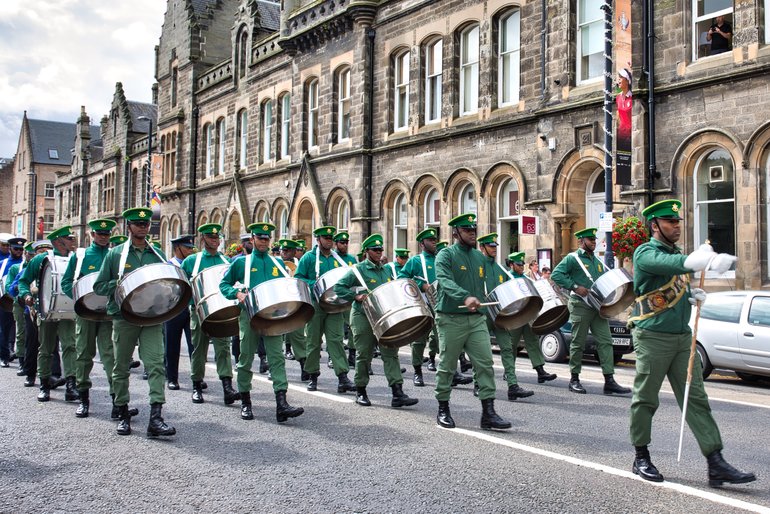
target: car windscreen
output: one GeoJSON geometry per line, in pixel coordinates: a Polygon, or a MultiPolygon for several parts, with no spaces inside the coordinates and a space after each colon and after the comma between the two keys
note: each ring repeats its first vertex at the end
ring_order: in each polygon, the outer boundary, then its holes
{"type": "Polygon", "coordinates": [[[737,323],[739,322],[741,310],[746,295],[709,295],[706,301],[701,308],[700,316],[703,318],[726,322],[737,323]]]}

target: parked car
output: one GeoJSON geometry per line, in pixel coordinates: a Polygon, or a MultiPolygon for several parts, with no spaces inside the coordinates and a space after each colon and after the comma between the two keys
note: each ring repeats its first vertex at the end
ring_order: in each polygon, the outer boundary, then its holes
{"type": "MultiPolygon", "coordinates": [[[[710,293],[701,308],[697,337],[697,351],[702,364],[704,379],[710,375],[714,368],[733,370],[743,380],[754,381],[762,377],[770,377],[770,291],[735,291],[710,293]]],[[[689,326],[694,327],[696,310],[693,308],[689,326]]]]}
{"type": "MultiPolygon", "coordinates": [[[[572,336],[571,330],[572,326],[569,321],[558,330],[541,336],[540,341],[545,360],[549,362],[566,362],[569,358],[569,347],[572,336]]],[[[634,352],[631,332],[626,325],[626,321],[613,318],[609,320],[610,330],[613,340],[614,362],[619,362],[625,354],[634,352]]],[[[584,352],[586,354],[592,354],[598,359],[595,341],[589,329],[584,352]]]]}

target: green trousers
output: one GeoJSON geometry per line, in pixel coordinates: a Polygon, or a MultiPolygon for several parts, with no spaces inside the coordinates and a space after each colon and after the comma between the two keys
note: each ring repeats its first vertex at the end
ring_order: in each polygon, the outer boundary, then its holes
{"type": "MultiPolygon", "coordinates": [[[[367,387],[370,378],[368,370],[373,358],[373,353],[377,340],[373,333],[372,328],[364,312],[354,309],[350,313],[350,324],[353,342],[356,350],[356,358],[354,382],[357,387],[367,387]]],[[[385,375],[389,386],[403,383],[398,356],[398,349],[380,346],[380,354],[383,362],[385,375]]]]}
{"type": "Polygon", "coordinates": [[[434,355],[438,353],[438,335],[435,322],[429,333],[419,341],[411,343],[412,365],[415,366],[421,366],[423,363],[424,351],[427,345],[430,352],[434,355]]]}
{"type": "Polygon", "coordinates": [[[473,366],[475,378],[479,388],[479,399],[494,399],[496,390],[493,367],[493,359],[489,334],[486,322],[486,316],[482,314],[456,314],[438,313],[436,320],[439,338],[439,352],[441,356],[437,371],[436,380],[435,396],[438,401],[446,401],[450,400],[452,379],[456,370],[460,353],[465,351],[473,366]]]}
{"type": "MultiPolygon", "coordinates": [[[[635,446],[645,446],[651,442],[651,433],[652,419],[659,405],[659,393],[663,380],[667,377],[678,404],[682,409],[687,376],[687,371],[692,334],[670,334],[646,330],[636,327],[632,332],[636,356],[636,375],[633,387],[633,395],[630,412],[630,433],[631,443],[635,446]]],[[[720,432],[712,415],[702,377],[702,368],[700,360],[696,357],[694,361],[686,420],[695,437],[704,456],[723,448],[720,432]]]]}
{"type": "MultiPolygon", "coordinates": [[[[248,315],[242,310],[239,320],[240,342],[240,354],[237,366],[237,384],[239,392],[251,392],[253,379],[252,365],[259,341],[260,335],[251,328],[248,315]]],[[[288,385],[285,368],[285,360],[283,348],[282,336],[262,336],[271,375],[274,392],[287,391],[288,385]]]]}
{"type": "Polygon", "coordinates": [[[292,351],[296,360],[307,359],[307,350],[305,332],[306,326],[284,335],[285,342],[291,345],[292,351]]]}
{"type": "Polygon", "coordinates": [[[190,319],[191,337],[193,345],[193,352],[191,356],[191,381],[202,381],[205,377],[205,368],[210,342],[213,343],[218,376],[220,379],[225,378],[233,378],[231,363],[232,356],[230,346],[230,338],[214,338],[210,337],[203,331],[200,320],[195,308],[190,308],[190,319]]]}
{"type": "Polygon", "coordinates": [[[16,354],[23,359],[26,349],[26,343],[25,339],[26,335],[26,330],[24,316],[24,307],[18,303],[18,301],[14,300],[12,310],[13,316],[15,321],[16,331],[15,342],[16,354]]]}
{"type": "Polygon", "coordinates": [[[120,318],[114,318],[113,323],[113,332],[112,336],[115,360],[112,381],[112,385],[115,396],[114,405],[123,406],[128,404],[130,400],[129,388],[130,366],[133,359],[134,350],[138,343],[139,351],[139,356],[148,375],[150,404],[165,404],[165,380],[163,330],[162,324],[143,327],[132,324],[120,318]]]}
{"type": "Polygon", "coordinates": [[[320,375],[320,360],[322,340],[322,336],[325,336],[326,348],[333,363],[335,375],[350,372],[343,344],[344,320],[344,313],[337,313],[331,314],[323,311],[316,302],[314,315],[306,327],[307,358],[305,365],[305,371],[312,375],[320,375]]]}
{"type": "Polygon", "coordinates": [[[75,376],[76,347],[75,342],[75,327],[74,320],[62,320],[58,321],[40,321],[38,327],[39,327],[38,334],[40,344],[38,356],[38,376],[42,379],[50,378],[51,374],[51,364],[52,354],[56,347],[57,341],[57,337],[61,348],[62,370],[65,377],[75,376]]]}
{"type": "Polygon", "coordinates": [[[103,368],[107,377],[110,395],[114,392],[112,386],[112,377],[114,366],[114,351],[112,339],[112,320],[92,321],[77,317],[75,323],[75,330],[77,357],[76,364],[76,380],[78,390],[88,390],[93,386],[89,376],[93,368],[97,347],[103,368]]]}
{"type": "Polygon", "coordinates": [[[570,313],[570,321],[572,325],[572,337],[570,345],[570,356],[569,361],[570,373],[579,374],[582,369],[582,362],[586,339],[589,329],[593,335],[603,374],[614,374],[614,353],[608,320],[601,317],[598,311],[588,306],[581,300],[572,296],[569,301],[568,306],[570,313]]]}

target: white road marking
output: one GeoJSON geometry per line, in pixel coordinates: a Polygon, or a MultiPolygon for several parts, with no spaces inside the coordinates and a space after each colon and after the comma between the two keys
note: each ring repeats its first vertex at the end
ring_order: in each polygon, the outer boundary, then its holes
{"type": "MultiPolygon", "coordinates": [[[[653,486],[671,490],[717,503],[756,512],[770,514],[770,508],[757,504],[751,503],[677,483],[668,481],[657,483],[644,480],[631,472],[557,453],[517,443],[485,433],[460,428],[456,428],[449,431],[495,444],[583,467],[592,469],[620,477],[635,480],[653,486]]],[[[448,430],[442,428],[436,427],[440,430],[448,430]]]]}

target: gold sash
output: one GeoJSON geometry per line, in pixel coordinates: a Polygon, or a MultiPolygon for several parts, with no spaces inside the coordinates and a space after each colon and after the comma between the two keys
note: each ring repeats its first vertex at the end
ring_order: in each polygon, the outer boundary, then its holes
{"type": "Polygon", "coordinates": [[[675,275],[669,282],[657,289],[636,298],[632,315],[628,321],[631,323],[647,319],[657,315],[673,307],[679,302],[686,291],[689,280],[689,275],[675,275]]]}

